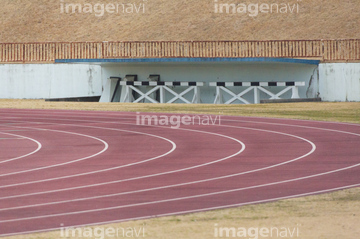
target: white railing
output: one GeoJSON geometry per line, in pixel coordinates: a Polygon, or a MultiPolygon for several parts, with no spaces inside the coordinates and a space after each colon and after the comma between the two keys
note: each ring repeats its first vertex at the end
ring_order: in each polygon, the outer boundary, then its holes
{"type": "Polygon", "coordinates": [[[280,97],[292,89],[292,99],[296,99],[300,98],[298,90],[299,86],[305,86],[305,82],[211,82],[209,85],[212,87],[216,87],[216,94],[214,104],[230,104],[238,100],[246,104],[252,104],[247,100],[242,97],[252,91],[253,91],[254,100],[253,103],[258,105],[260,102],[260,91],[271,97],[268,99],[281,99],[280,97]],[[263,87],[286,87],[286,88],[277,93],[274,93],[263,87]],[[241,87],[246,88],[239,93],[236,93],[227,87],[241,87]],[[223,100],[223,93],[224,93],[229,95],[233,97],[225,102],[223,100]]]}
{"type": "Polygon", "coordinates": [[[195,103],[200,103],[200,92],[199,87],[204,86],[204,82],[167,82],[145,81],[119,81],[121,86],[125,87],[125,94],[124,98],[119,102],[128,103],[138,103],[146,99],[152,103],[173,103],[178,100],[188,104],[195,103]],[[170,87],[175,87],[178,86],[188,87],[184,90],[182,92],[178,93],[171,89],[170,87]],[[149,86],[153,88],[147,88],[148,90],[144,92],[135,86],[149,86]],[[160,97],[159,101],[150,96],[155,94],[159,90],[160,97]],[[184,96],[192,91],[192,101],[187,100],[184,96]],[[166,100],[166,94],[170,94],[174,97],[169,100],[166,100]],[[133,92],[131,91],[135,91],[139,96],[138,98],[134,99],[133,92]]]}
{"type": "Polygon", "coordinates": [[[114,102],[115,95],[118,95],[118,102],[127,103],[139,103],[143,102],[156,103],[185,103],[189,104],[198,103],[202,103],[201,98],[201,93],[200,89],[203,87],[216,87],[215,99],[211,102],[215,104],[231,104],[239,101],[245,104],[260,104],[260,98],[273,99],[280,99],[291,90],[291,99],[299,99],[299,87],[306,86],[305,82],[296,82],[292,81],[284,82],[210,82],[206,84],[203,82],[175,82],[153,81],[131,81],[125,80],[123,81],[119,78],[110,78],[102,96],[101,102],[114,102]],[[248,99],[253,97],[253,101],[248,99]],[[252,92],[253,96],[249,96],[252,92]],[[123,89],[120,91],[120,86],[123,89]],[[240,94],[238,92],[240,88],[240,94]],[[260,97],[261,93],[263,97],[260,97]]]}

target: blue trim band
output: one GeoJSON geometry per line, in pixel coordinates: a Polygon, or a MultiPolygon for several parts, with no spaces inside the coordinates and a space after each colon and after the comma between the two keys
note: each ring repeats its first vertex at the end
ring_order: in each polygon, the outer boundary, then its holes
{"type": "Polygon", "coordinates": [[[293,63],[304,64],[319,65],[320,60],[308,60],[304,59],[284,58],[119,58],[115,59],[59,59],[55,60],[55,63],[146,63],[169,62],[226,62],[266,62],[287,63],[293,63]]]}

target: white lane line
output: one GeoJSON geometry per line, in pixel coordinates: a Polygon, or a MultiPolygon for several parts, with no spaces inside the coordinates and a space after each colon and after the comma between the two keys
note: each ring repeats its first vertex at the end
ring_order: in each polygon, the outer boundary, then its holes
{"type": "MultiPolygon", "coordinates": [[[[243,152],[246,147],[244,143],[234,138],[228,136],[215,133],[208,132],[188,129],[180,129],[175,130],[183,130],[203,133],[222,137],[227,138],[236,142],[240,144],[241,148],[238,152],[223,159],[217,160],[202,164],[186,168],[155,174],[150,176],[140,177],[138,178],[143,178],[163,175],[178,172],[185,171],[205,166],[220,162],[226,160],[235,156],[243,152]]],[[[117,167],[109,168],[107,169],[88,172],[87,173],[77,174],[59,177],[41,180],[8,185],[4,185],[0,186],[0,188],[6,188],[18,186],[23,185],[27,185],[36,183],[40,183],[58,180],[63,179],[76,177],[94,174],[122,168],[125,166],[119,166],[117,167]]],[[[130,166],[135,165],[142,163],[151,161],[167,155],[173,152],[176,148],[176,144],[170,140],[167,139],[160,136],[153,135],[152,136],[164,139],[171,143],[173,147],[170,151],[160,156],[155,157],[150,159],[143,160],[143,161],[131,164],[130,166]]],[[[119,131],[136,132],[134,131],[130,131],[112,128],[99,127],[95,126],[88,126],[68,124],[60,124],[63,125],[81,127],[88,127],[92,128],[110,130],[119,131]]],[[[138,132],[139,134],[150,135],[145,133],[138,132]]],[[[162,128],[168,128],[166,127],[156,126],[162,128]]],[[[60,125],[59,123],[55,125],[60,125]]],[[[148,125],[144,127],[149,127],[148,125]]],[[[152,127],[154,126],[149,126],[152,127]]]]}
{"type": "MultiPolygon", "coordinates": [[[[273,168],[292,162],[299,160],[308,156],[313,153],[317,149],[314,143],[306,139],[297,136],[293,136],[302,139],[312,145],[312,149],[308,153],[301,156],[292,160],[277,164],[262,168],[248,171],[224,176],[189,182],[170,185],[139,190],[125,192],[113,194],[98,196],[88,197],[54,202],[38,204],[22,206],[17,207],[0,209],[0,213],[2,211],[21,209],[34,207],[52,205],[73,202],[91,200],[95,199],[106,198],[116,196],[126,195],[144,192],[159,190],[178,187],[185,186],[202,183],[218,180],[229,178],[246,174],[252,173],[269,169],[273,168]]],[[[0,198],[0,200],[14,198],[14,197],[6,197],[4,198],[0,198]]],[[[131,180],[129,180],[119,180],[123,182],[131,180]]],[[[92,187],[92,185],[87,185],[87,187],[92,187]]],[[[16,196],[21,197],[22,195],[16,196]]],[[[134,178],[137,179],[139,178],[134,178]]]]}
{"type": "MultiPolygon", "coordinates": [[[[85,113],[81,111],[76,111],[72,112],[64,112],[58,111],[53,114],[71,114],[65,117],[78,118],[76,117],[92,118],[93,116],[97,116],[97,118],[106,119],[114,119],[114,117],[99,117],[96,112],[102,113],[106,113],[106,115],[111,116],[116,116],[116,118],[124,116],[129,116],[128,119],[131,119],[136,116],[136,112],[131,113],[131,112],[104,111],[88,111],[85,113]]],[[[338,122],[329,121],[309,120],[304,119],[282,118],[267,117],[245,116],[223,115],[221,117],[237,118],[257,119],[270,120],[293,121],[306,122],[310,123],[312,122],[330,124],[334,124],[354,126],[360,127],[360,124],[356,123],[338,122]]],[[[47,116],[46,113],[39,112],[21,110],[21,112],[14,112],[19,115],[24,115],[28,116],[30,112],[30,114],[35,117],[40,116],[47,116]],[[28,113],[21,113],[26,112],[28,113]]],[[[185,115],[185,113],[163,113],[167,115],[172,114],[181,115],[185,115]]],[[[222,118],[222,121],[236,121],[238,120],[224,119],[222,118]]],[[[155,114],[157,113],[151,112],[142,112],[144,113],[155,114]]],[[[198,115],[200,114],[190,113],[188,115],[198,115]]],[[[219,115],[207,114],[201,114],[206,115],[218,116],[219,115]]],[[[50,119],[56,120],[54,117],[50,119]]],[[[253,122],[252,120],[247,122],[253,122]]],[[[259,123],[264,123],[263,121],[259,123]]]]}
{"type": "Polygon", "coordinates": [[[23,158],[27,157],[36,153],[42,148],[42,144],[38,141],[32,138],[27,137],[19,135],[8,133],[0,132],[1,134],[5,134],[11,136],[13,136],[28,140],[35,142],[37,144],[37,148],[33,151],[27,154],[13,158],[2,161],[0,163],[1,164],[9,162],[23,158]]]}
{"type": "MultiPolygon", "coordinates": [[[[218,180],[238,176],[251,173],[257,172],[269,169],[283,165],[288,164],[306,157],[312,154],[316,149],[316,145],[311,141],[301,137],[294,135],[278,132],[266,130],[262,130],[250,128],[242,127],[235,127],[238,128],[259,131],[263,131],[287,136],[297,138],[306,142],[310,144],[312,148],[309,152],[297,158],[277,164],[266,167],[234,174],[230,175],[202,180],[186,183],[172,185],[168,187],[174,187],[187,185],[199,183],[204,182],[218,180]]],[[[125,182],[154,177],[179,172],[181,172],[177,170],[175,171],[171,171],[155,174],[147,175],[126,179],[108,182],[81,186],[69,188],[53,190],[27,194],[17,195],[5,197],[0,197],[0,200],[22,197],[38,195],[51,193],[68,191],[73,190],[81,189],[98,186],[103,186],[112,184],[125,182]]],[[[230,156],[225,158],[218,160],[219,162],[227,159],[234,156],[230,156]]],[[[243,148],[240,153],[246,149],[244,144],[243,148]]],[[[152,190],[157,190],[160,188],[156,188],[152,190]]],[[[163,188],[168,188],[167,186],[163,188]]],[[[226,127],[228,126],[223,126],[226,127]]],[[[188,170],[190,169],[185,169],[188,170]]],[[[186,170],[181,170],[184,171],[186,170]]]]}
{"type": "MultiPolygon", "coordinates": [[[[136,131],[124,130],[119,129],[118,131],[124,132],[144,135],[162,139],[163,140],[167,141],[172,145],[172,149],[164,154],[153,158],[134,163],[130,163],[125,165],[117,166],[119,167],[110,168],[102,170],[95,171],[91,171],[91,175],[92,173],[105,172],[111,170],[127,167],[154,160],[167,155],[173,152],[176,148],[176,144],[172,141],[166,138],[159,136],[136,131]]],[[[47,169],[49,168],[61,166],[80,161],[93,157],[94,157],[104,152],[109,148],[108,144],[104,141],[100,139],[98,140],[105,142],[105,146],[106,146],[103,150],[95,155],[88,157],[67,162],[68,163],[59,164],[41,168],[35,170],[37,170],[47,169]]],[[[50,131],[61,132],[65,133],[66,132],[72,134],[78,134],[76,133],[75,133],[64,131],[55,130],[38,128],[31,127],[11,126],[10,127],[22,128],[26,128],[43,131],[50,131]]],[[[0,175],[0,177],[3,176],[7,176],[13,174],[17,174],[25,172],[34,171],[34,170],[27,170],[29,171],[16,172],[9,174],[4,175],[0,175]]],[[[81,176],[86,175],[89,173],[85,173],[76,175],[74,176],[81,176]]],[[[62,179],[67,178],[73,176],[65,176],[63,177],[57,179],[62,179]]],[[[28,182],[24,184],[17,184],[17,186],[22,185],[24,185],[33,182],[28,182]]],[[[97,139],[98,138],[92,136],[88,136],[88,137],[97,139]]],[[[76,125],[74,126],[81,127],[87,127],[85,126],[76,125]]],[[[8,185],[3,185],[5,186],[0,186],[0,188],[4,188],[8,185]]],[[[61,124],[51,124],[54,125],[59,125],[61,124]]],[[[67,124],[63,124],[61,125],[66,125],[67,124]]]]}
{"type": "MultiPolygon", "coordinates": [[[[155,217],[161,217],[174,216],[184,214],[194,213],[215,210],[238,207],[247,205],[263,203],[267,203],[276,201],[289,199],[302,197],[333,192],[352,188],[359,187],[360,183],[351,185],[340,187],[311,192],[282,197],[272,198],[254,201],[250,201],[236,204],[231,204],[214,207],[205,208],[190,210],[159,214],[147,216],[130,218],[108,221],[104,221],[93,223],[85,224],[71,225],[71,227],[76,228],[92,226],[100,225],[104,225],[124,222],[129,221],[151,219],[155,217]]],[[[16,233],[0,234],[1,237],[26,234],[39,233],[52,231],[59,230],[65,228],[60,226],[61,227],[56,227],[47,229],[28,231],[18,232],[16,233]]]]}
{"type": "MultiPolygon", "coordinates": [[[[109,207],[96,209],[92,209],[80,211],[76,211],[64,213],[53,214],[45,215],[30,217],[20,218],[5,220],[1,220],[0,223],[4,223],[22,221],[39,219],[56,217],[63,216],[83,214],[90,213],[106,211],[134,207],[151,205],[155,204],[172,202],[177,201],[192,199],[207,197],[236,192],[252,189],[271,186],[292,182],[308,179],[338,172],[343,171],[347,169],[354,168],[353,166],[339,170],[335,170],[324,173],[316,174],[309,176],[297,178],[271,183],[247,187],[221,191],[209,193],[181,197],[169,199],[159,200],[149,202],[139,203],[109,207]]],[[[252,203],[256,203],[259,201],[255,201],[252,203]]],[[[241,205],[240,203],[235,205],[241,205]]],[[[359,166],[360,164],[356,165],[359,166]]]]}
{"type": "MultiPolygon", "coordinates": [[[[225,119],[221,119],[222,122],[226,121],[233,122],[240,122],[251,123],[262,124],[275,125],[291,127],[309,128],[325,130],[336,132],[358,135],[355,133],[345,131],[341,131],[333,129],[325,128],[321,128],[309,126],[299,125],[295,125],[282,123],[278,123],[258,121],[242,120],[225,119]]],[[[306,122],[309,123],[313,122],[323,124],[321,123],[332,124],[347,125],[352,126],[356,126],[360,127],[360,124],[349,123],[339,122],[319,121],[307,120],[296,119],[278,118],[255,117],[235,116],[234,116],[227,116],[225,117],[234,118],[249,118],[269,120],[292,121],[306,122]]],[[[134,111],[134,114],[122,114],[121,113],[120,118],[125,118],[130,120],[134,119],[135,116],[136,118],[136,114],[134,111]],[[124,116],[130,116],[128,117],[122,117],[124,116]]],[[[81,114],[83,118],[89,118],[94,116],[90,116],[89,116],[85,113],[78,113],[77,115],[81,114]]],[[[65,120],[63,119],[43,118],[36,118],[34,119],[55,120],[65,120]]],[[[115,119],[112,117],[105,117],[97,116],[97,118],[106,119],[115,119]]],[[[39,117],[36,115],[40,115],[42,116],[45,114],[41,114],[37,113],[36,114],[32,114],[36,117],[39,117]]],[[[74,120],[77,121],[92,122],[94,121],[82,120],[74,120]]],[[[81,116],[76,116],[72,115],[68,117],[76,118],[81,116]]],[[[117,114],[113,114],[114,116],[118,116],[117,114]]],[[[101,121],[97,121],[98,123],[103,122],[101,121]]],[[[62,112],[58,112],[59,115],[62,112]]],[[[24,115],[21,113],[16,113],[19,114],[24,115]]],[[[168,114],[173,114],[171,113],[165,113],[168,114]]],[[[195,114],[189,114],[192,115],[197,115],[195,114]]],[[[182,115],[180,114],[176,113],[178,114],[176,115],[182,115]]],[[[154,113],[149,113],[152,114],[156,114],[154,113]]],[[[93,115],[95,116],[96,114],[93,115]]],[[[120,117],[115,117],[118,118],[120,117]]]]}
{"type": "MultiPolygon", "coordinates": [[[[321,128],[310,126],[296,125],[292,125],[280,123],[264,122],[258,122],[242,120],[226,120],[229,121],[237,122],[250,123],[262,124],[273,125],[284,126],[291,127],[304,128],[313,129],[317,129],[324,130],[332,132],[343,133],[352,135],[359,136],[359,135],[360,134],[351,132],[338,130],[325,128],[321,128]]],[[[322,123],[321,121],[320,123],[322,123]]]]}
{"type": "MultiPolygon", "coordinates": [[[[26,170],[9,173],[4,174],[0,174],[0,178],[1,177],[20,174],[24,173],[37,171],[52,168],[62,166],[70,164],[88,159],[95,157],[105,152],[108,148],[109,147],[107,143],[103,140],[96,137],[90,136],[88,135],[71,132],[56,130],[49,130],[45,129],[31,128],[32,130],[49,131],[58,132],[68,134],[81,136],[89,138],[94,139],[101,142],[103,145],[104,143],[104,147],[102,150],[95,154],[89,156],[74,160],[63,163],[42,167],[26,170]]],[[[31,127],[20,127],[23,128],[29,128],[31,127]]],[[[16,126],[9,126],[12,127],[18,127],[16,126]]]]}
{"type": "MultiPolygon", "coordinates": [[[[286,118],[282,118],[264,117],[246,116],[238,116],[226,115],[226,117],[233,118],[237,118],[235,117],[242,118],[262,120],[270,120],[289,121],[296,121],[308,123],[314,122],[316,123],[335,124],[353,126],[360,127],[360,123],[354,123],[342,122],[326,121],[312,120],[300,119],[286,118]]],[[[235,120],[228,120],[231,121],[237,121],[235,120]]],[[[249,121],[252,122],[254,121],[249,121]]],[[[42,113],[41,115],[43,115],[42,113]]]]}
{"type": "MultiPolygon", "coordinates": [[[[46,182],[51,181],[63,179],[74,177],[83,176],[98,173],[128,167],[140,164],[164,157],[170,154],[175,151],[177,147],[175,143],[169,139],[159,136],[151,134],[140,132],[126,130],[116,129],[112,129],[114,130],[123,132],[139,134],[143,135],[150,136],[165,140],[165,141],[169,142],[172,146],[172,148],[167,152],[161,155],[144,160],[137,162],[110,168],[105,169],[101,170],[86,172],[88,173],[77,174],[48,179],[21,183],[9,185],[4,185],[0,186],[0,188],[4,188],[16,186],[25,185],[42,182],[46,182]]],[[[82,127],[86,127],[88,126],[83,126],[77,125],[75,126],[82,127]]]]}
{"type": "MultiPolygon", "coordinates": [[[[313,175],[301,178],[293,179],[291,180],[287,180],[280,183],[290,182],[296,180],[296,181],[299,180],[306,178],[309,178],[317,176],[321,176],[327,174],[329,174],[329,172],[320,174],[316,175],[313,175]]],[[[333,173],[334,172],[341,171],[345,169],[341,169],[339,170],[329,171],[333,173]]],[[[277,184],[279,184],[279,182],[275,183],[269,184],[266,184],[266,186],[277,184]]],[[[352,166],[350,167],[344,168],[347,169],[348,169],[356,166],[352,166]]],[[[222,193],[228,193],[226,192],[218,192],[215,194],[222,193]]],[[[257,185],[259,186],[255,186],[255,187],[259,187],[262,185],[257,185]]],[[[195,197],[199,196],[200,195],[196,195],[195,197]]],[[[233,191],[232,189],[231,191],[233,191]]],[[[193,195],[192,197],[194,197],[193,195]]]]}
{"type": "Polygon", "coordinates": [[[298,180],[298,179],[297,178],[297,180],[298,180]]]}
{"type": "MultiPolygon", "coordinates": [[[[241,122],[261,124],[275,125],[291,127],[296,127],[309,128],[325,130],[344,133],[352,134],[356,135],[356,133],[349,132],[345,131],[341,131],[327,128],[322,128],[307,126],[299,125],[295,125],[282,123],[278,123],[258,121],[242,120],[225,119],[221,119],[222,122],[226,121],[233,122],[241,122]]],[[[222,117],[237,118],[248,118],[269,120],[292,121],[306,122],[309,123],[313,122],[323,124],[321,123],[332,124],[347,125],[352,126],[356,126],[360,127],[360,124],[351,123],[337,122],[322,121],[306,120],[296,119],[278,118],[256,117],[234,116],[229,115],[231,116],[224,116],[222,117]]],[[[137,116],[135,112],[133,113],[135,114],[120,114],[121,118],[125,118],[130,120],[137,116]],[[130,116],[128,117],[122,117],[124,116],[130,116]]],[[[78,115],[82,115],[82,117],[87,118],[93,117],[94,116],[89,116],[85,113],[80,112],[76,114],[78,115]]],[[[97,116],[97,118],[104,119],[115,119],[112,117],[105,117],[97,116]]],[[[34,118],[37,119],[56,120],[60,120],[61,119],[46,118],[34,118]]],[[[45,114],[35,113],[37,114],[32,114],[36,117],[39,115],[43,116],[45,114]]],[[[79,117],[81,116],[77,116],[71,115],[72,116],[67,116],[74,118],[79,117]]],[[[87,122],[89,120],[75,120],[78,121],[83,121],[87,122]]],[[[119,115],[114,112],[113,116],[117,116],[119,115]]],[[[16,113],[18,114],[25,115],[21,113],[20,113],[16,113]]],[[[150,112],[150,114],[156,114],[151,112],[150,112]]],[[[56,112],[59,114],[62,112],[56,112]]],[[[165,113],[168,114],[173,114],[171,113],[165,113]]],[[[189,114],[192,115],[197,115],[195,114],[189,114]]],[[[182,115],[177,113],[176,113],[178,115],[182,115]]],[[[97,122],[101,122],[103,121],[99,121],[97,122]]],[[[93,115],[96,116],[96,114],[93,115]]]]}
{"type": "MultiPolygon", "coordinates": [[[[343,133],[345,132],[343,131],[338,131],[343,133]]],[[[346,132],[349,133],[351,132],[346,132]]],[[[328,130],[329,130],[329,129],[328,128],[328,130]]]]}

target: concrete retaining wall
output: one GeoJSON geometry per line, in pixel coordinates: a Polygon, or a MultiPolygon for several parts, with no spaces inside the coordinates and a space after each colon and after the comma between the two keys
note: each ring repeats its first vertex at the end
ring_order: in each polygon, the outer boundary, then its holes
{"type": "Polygon", "coordinates": [[[320,64],[319,69],[319,73],[320,83],[319,87],[320,97],[325,101],[360,101],[360,63],[329,63],[325,64],[320,64]]]}
{"type": "Polygon", "coordinates": [[[51,98],[83,97],[94,96],[99,96],[102,94],[101,73],[101,67],[93,65],[67,64],[7,64],[5,65],[0,65],[0,98],[36,99],[51,98]]]}
{"type": "MultiPolygon", "coordinates": [[[[305,81],[307,86],[300,88],[300,98],[307,98],[321,97],[325,101],[360,101],[360,63],[325,63],[318,66],[305,64],[256,62],[250,63],[219,62],[195,63],[181,63],[171,62],[169,63],[120,63],[96,65],[82,64],[8,64],[0,65],[0,98],[36,99],[49,98],[86,97],[101,96],[107,80],[110,76],[123,77],[128,74],[137,74],[140,81],[145,81],[150,74],[161,74],[161,81],[202,81],[206,82],[217,81],[305,81]]],[[[204,103],[212,103],[215,92],[215,88],[206,88],[202,94],[204,103]]]]}

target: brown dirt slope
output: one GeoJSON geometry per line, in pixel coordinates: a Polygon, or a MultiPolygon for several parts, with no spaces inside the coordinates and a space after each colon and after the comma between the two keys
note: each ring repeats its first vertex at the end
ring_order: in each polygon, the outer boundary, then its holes
{"type": "MultiPolygon", "coordinates": [[[[259,13],[256,17],[252,12],[229,14],[215,13],[215,0],[76,0],[0,0],[0,42],[31,42],[54,41],[107,41],[162,40],[245,40],[288,39],[325,39],[360,38],[358,27],[360,23],[360,7],[359,0],[246,0],[242,1],[230,0],[218,0],[217,4],[246,3],[260,3],[277,4],[283,7],[288,4],[280,14],[275,7],[273,13],[259,13]],[[67,4],[81,4],[82,10],[88,11],[92,9],[93,13],[75,13],[61,13],[61,9],[67,4]],[[101,15],[101,5],[94,4],[110,4],[119,5],[119,13],[104,12],[103,16],[95,16],[95,10],[101,15]],[[123,4],[131,3],[140,8],[140,13],[124,13],[121,8],[123,4]],[[83,9],[87,6],[91,6],[92,8],[83,9]]],[[[255,8],[250,9],[253,13],[255,8]]],[[[133,11],[128,8],[128,12],[133,11]]],[[[112,9],[108,11],[117,11],[112,9]]]]}

